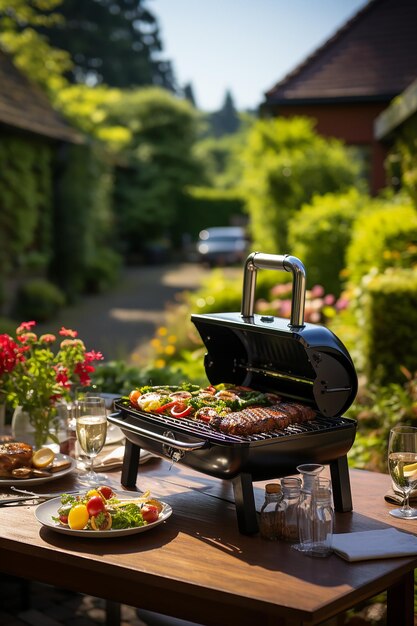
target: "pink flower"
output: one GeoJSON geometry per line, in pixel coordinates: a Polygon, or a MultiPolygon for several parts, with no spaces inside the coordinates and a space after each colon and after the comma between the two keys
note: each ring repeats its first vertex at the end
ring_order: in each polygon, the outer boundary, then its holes
{"type": "Polygon", "coordinates": [[[324,298],[323,300],[324,304],[328,306],[332,306],[335,302],[335,296],[332,294],[327,294],[324,298]]]}
{"type": "Polygon", "coordinates": [[[78,332],[70,329],[66,329],[65,327],[61,327],[61,329],[58,333],[62,336],[72,337],[74,338],[78,336],[78,332]]]}
{"type": "Polygon", "coordinates": [[[325,291],[322,285],[315,285],[311,290],[311,297],[314,298],[322,297],[324,295],[325,291]]]}
{"type": "Polygon", "coordinates": [[[56,336],[52,334],[48,333],[47,334],[41,335],[39,339],[40,342],[43,343],[49,344],[54,342],[56,340],[56,336]]]}
{"type": "Polygon", "coordinates": [[[85,360],[86,362],[90,362],[98,360],[103,360],[104,358],[101,352],[100,352],[92,350],[90,351],[85,353],[85,360]]]}
{"type": "Polygon", "coordinates": [[[36,325],[36,322],[34,321],[31,321],[27,322],[22,322],[16,330],[16,335],[20,335],[21,334],[25,331],[30,331],[32,327],[36,325]]]}

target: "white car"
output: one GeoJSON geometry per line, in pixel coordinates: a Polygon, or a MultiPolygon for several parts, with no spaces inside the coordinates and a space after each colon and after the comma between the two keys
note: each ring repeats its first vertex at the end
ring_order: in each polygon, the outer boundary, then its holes
{"type": "Polygon", "coordinates": [[[199,235],[199,240],[197,244],[197,251],[199,260],[211,266],[220,265],[233,265],[237,263],[241,263],[246,259],[248,243],[246,238],[244,229],[240,227],[212,227],[201,231],[199,235]]]}

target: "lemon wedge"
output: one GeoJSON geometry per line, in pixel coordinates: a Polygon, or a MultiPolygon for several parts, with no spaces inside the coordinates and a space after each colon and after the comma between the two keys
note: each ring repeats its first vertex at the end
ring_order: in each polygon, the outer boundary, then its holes
{"type": "Polygon", "coordinates": [[[35,468],[40,469],[45,468],[50,465],[53,461],[55,457],[54,451],[46,447],[47,448],[42,448],[38,450],[33,454],[32,459],[32,464],[35,468]]]}
{"type": "Polygon", "coordinates": [[[406,472],[412,472],[410,473],[417,471],[417,463],[413,463],[413,464],[404,465],[403,467],[403,471],[406,472]]]}

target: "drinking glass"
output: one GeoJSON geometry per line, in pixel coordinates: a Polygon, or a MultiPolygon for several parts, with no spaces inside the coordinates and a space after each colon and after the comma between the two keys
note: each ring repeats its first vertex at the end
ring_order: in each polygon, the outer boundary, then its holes
{"type": "Polygon", "coordinates": [[[77,402],[76,428],[77,440],[83,452],[88,458],[90,465],[89,471],[82,478],[83,482],[93,485],[99,483],[99,477],[94,471],[94,459],[102,449],[105,443],[107,431],[107,416],[104,398],[96,396],[86,396],[77,402]]]}
{"type": "Polygon", "coordinates": [[[403,497],[403,502],[402,507],[390,510],[389,513],[395,517],[406,519],[412,519],[417,518],[417,510],[409,506],[409,497],[412,490],[417,485],[417,428],[408,426],[403,426],[399,425],[391,429],[389,437],[388,452],[388,460],[389,472],[393,482],[398,491],[402,493],[403,497]]]}

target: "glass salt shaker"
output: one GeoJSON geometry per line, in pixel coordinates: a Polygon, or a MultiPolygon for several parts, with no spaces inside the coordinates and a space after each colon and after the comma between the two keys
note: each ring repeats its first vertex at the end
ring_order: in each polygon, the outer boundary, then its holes
{"type": "Polygon", "coordinates": [[[304,464],[296,467],[302,476],[302,483],[299,502],[297,512],[299,539],[299,543],[293,544],[293,548],[302,552],[309,552],[311,548],[312,537],[313,533],[313,516],[312,499],[313,485],[319,474],[324,470],[324,466],[319,464],[304,464]]]}
{"type": "Polygon", "coordinates": [[[319,477],[315,481],[312,494],[313,520],[313,532],[312,543],[310,552],[311,556],[321,557],[325,557],[330,555],[332,551],[332,543],[334,519],[334,512],[332,500],[332,492],[330,479],[319,477]]]}
{"type": "Polygon", "coordinates": [[[259,528],[261,537],[268,540],[277,540],[282,538],[284,521],[285,507],[281,485],[277,483],[268,483],[265,488],[265,500],[260,512],[260,519],[259,528]]]}
{"type": "Polygon", "coordinates": [[[283,532],[282,538],[286,541],[291,542],[295,542],[299,540],[298,521],[298,508],[300,496],[301,484],[301,479],[296,477],[287,477],[281,479],[281,485],[283,493],[283,498],[285,505],[283,532]]]}

